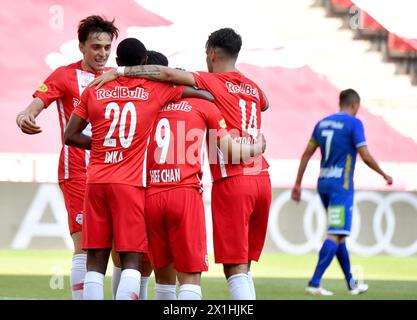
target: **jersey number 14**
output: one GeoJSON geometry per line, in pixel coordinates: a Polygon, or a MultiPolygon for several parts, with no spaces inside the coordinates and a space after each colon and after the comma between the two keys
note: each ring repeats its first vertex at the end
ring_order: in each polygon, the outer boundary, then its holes
{"type": "Polygon", "coordinates": [[[251,102],[251,107],[249,120],[247,125],[247,103],[245,100],[241,99],[239,101],[239,105],[241,109],[242,128],[242,132],[246,132],[252,136],[254,138],[256,138],[258,134],[257,121],[257,111],[256,104],[255,102],[251,102]]]}

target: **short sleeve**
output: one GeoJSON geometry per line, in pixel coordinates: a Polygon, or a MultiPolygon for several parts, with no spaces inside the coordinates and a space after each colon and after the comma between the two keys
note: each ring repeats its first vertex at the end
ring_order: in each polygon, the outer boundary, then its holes
{"type": "Polygon", "coordinates": [[[210,85],[208,80],[207,82],[207,78],[210,78],[210,74],[206,72],[198,71],[200,72],[192,72],[196,85],[196,87],[200,89],[204,89],[210,91],[210,85]]]}
{"type": "Polygon", "coordinates": [[[222,137],[228,134],[227,130],[227,125],[225,120],[222,114],[218,108],[212,103],[208,101],[202,100],[201,99],[203,113],[204,115],[206,125],[209,130],[217,130],[218,134],[218,137],[222,137]]]}
{"type": "Polygon", "coordinates": [[[172,84],[161,82],[155,82],[155,87],[156,85],[155,91],[159,100],[159,103],[161,106],[166,104],[170,101],[175,101],[181,99],[182,95],[184,91],[184,86],[180,85],[172,84]]]}
{"type": "Polygon", "coordinates": [[[260,109],[263,110],[265,109],[266,105],[266,100],[264,94],[264,92],[258,88],[260,94],[259,95],[260,105],[260,109]]]}
{"type": "Polygon", "coordinates": [[[62,66],[50,74],[48,78],[42,83],[32,95],[34,98],[37,97],[41,99],[44,103],[46,109],[49,105],[53,102],[64,96],[65,90],[65,79],[67,78],[64,72],[65,70],[62,66]]]}
{"type": "Polygon", "coordinates": [[[366,146],[367,144],[365,137],[364,128],[362,121],[358,119],[355,119],[353,126],[353,142],[355,147],[358,148],[363,147],[361,146],[366,146]]]}
{"type": "Polygon", "coordinates": [[[81,118],[87,121],[89,119],[88,110],[88,101],[90,94],[91,90],[94,90],[91,88],[86,88],[81,96],[81,100],[79,104],[74,108],[73,113],[80,117],[81,118]]]}
{"type": "Polygon", "coordinates": [[[309,142],[311,144],[318,145],[318,140],[319,142],[318,135],[319,135],[318,131],[319,123],[317,123],[314,128],[313,131],[312,135],[309,142]]]}

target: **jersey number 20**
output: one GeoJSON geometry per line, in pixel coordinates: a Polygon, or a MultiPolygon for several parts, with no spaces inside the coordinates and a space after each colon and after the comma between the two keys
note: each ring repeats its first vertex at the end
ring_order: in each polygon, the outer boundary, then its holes
{"type": "Polygon", "coordinates": [[[114,102],[110,102],[106,107],[105,112],[105,119],[110,119],[113,111],[113,118],[108,132],[103,142],[103,146],[110,147],[116,147],[116,139],[112,137],[114,130],[119,122],[119,139],[120,143],[123,148],[127,148],[131,145],[135,131],[136,127],[136,110],[134,104],[131,102],[127,102],[123,108],[120,117],[120,108],[118,104],[114,102]],[[128,113],[130,113],[130,125],[127,137],[125,137],[126,121],[128,113]]]}

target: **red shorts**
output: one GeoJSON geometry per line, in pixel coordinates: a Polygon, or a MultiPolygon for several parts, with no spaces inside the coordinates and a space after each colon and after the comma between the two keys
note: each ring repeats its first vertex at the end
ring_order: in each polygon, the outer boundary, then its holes
{"type": "Polygon", "coordinates": [[[205,216],[204,207],[202,196],[197,189],[184,187],[182,187],[155,193],[146,197],[146,219],[149,243],[149,247],[151,254],[152,263],[156,270],[164,267],[171,263],[178,272],[200,272],[208,270],[208,261],[206,239],[205,216]]]}
{"type": "Polygon", "coordinates": [[[147,252],[147,241],[145,219],[144,220],[145,190],[143,188],[122,184],[112,184],[87,184],[85,203],[85,209],[82,238],[83,240],[83,249],[97,249],[112,248],[113,243],[116,252],[147,252]]]}
{"type": "Polygon", "coordinates": [[[216,263],[230,264],[246,264],[251,260],[258,261],[264,245],[267,230],[269,211],[271,200],[271,186],[270,179],[268,174],[253,176],[235,176],[219,180],[213,183],[212,192],[212,200],[213,238],[215,260],[216,263]]]}
{"type": "Polygon", "coordinates": [[[74,233],[82,231],[82,227],[84,207],[84,200],[86,185],[86,179],[70,179],[68,180],[64,180],[58,183],[63,194],[66,210],[67,209],[69,230],[71,235],[74,233]]]}

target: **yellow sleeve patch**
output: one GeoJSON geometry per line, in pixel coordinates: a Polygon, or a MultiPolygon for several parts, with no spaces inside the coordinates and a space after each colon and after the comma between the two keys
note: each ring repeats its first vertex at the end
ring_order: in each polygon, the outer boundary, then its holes
{"type": "Polygon", "coordinates": [[[313,147],[318,145],[317,141],[315,139],[311,138],[309,142],[309,145],[313,146],[313,147]]]}
{"type": "Polygon", "coordinates": [[[48,91],[48,88],[46,84],[41,84],[38,88],[37,90],[41,92],[43,92],[43,93],[48,91]]]}
{"type": "Polygon", "coordinates": [[[226,122],[224,118],[222,118],[219,122],[219,124],[222,129],[226,129],[227,127],[227,126],[226,122]]]}

